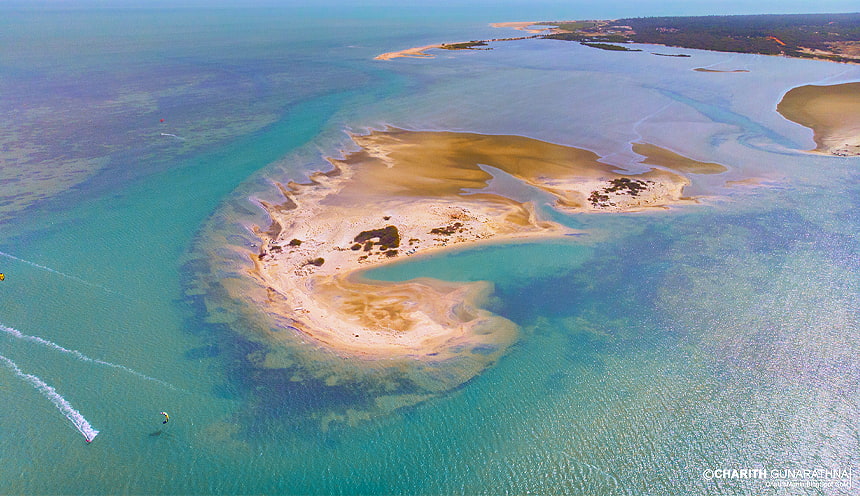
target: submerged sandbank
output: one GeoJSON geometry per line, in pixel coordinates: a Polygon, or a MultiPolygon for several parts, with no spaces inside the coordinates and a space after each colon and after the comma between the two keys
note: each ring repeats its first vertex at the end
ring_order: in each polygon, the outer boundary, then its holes
{"type": "Polygon", "coordinates": [[[809,85],[795,88],[786,93],[777,106],[777,111],[785,118],[809,128],[814,132],[814,140],[817,146],[812,152],[841,156],[860,156],[860,82],[849,83],[825,86],[809,85]]]}
{"type": "Polygon", "coordinates": [[[635,153],[643,156],[645,158],[640,163],[660,166],[683,173],[704,174],[718,174],[729,170],[724,165],[716,163],[698,161],[652,144],[644,143],[632,143],[632,149],[635,153]]]}
{"type": "MultiPolygon", "coordinates": [[[[329,172],[312,174],[310,183],[280,186],[287,200],[279,205],[265,204],[273,221],[268,231],[258,230],[262,242],[253,273],[270,293],[265,309],[300,335],[337,354],[371,359],[410,358],[437,363],[468,356],[470,368],[461,372],[465,381],[500,356],[515,339],[516,325],[481,308],[492,287],[487,283],[455,283],[430,280],[385,283],[363,279],[360,272],[367,268],[460,245],[542,237],[560,237],[574,232],[563,225],[541,219],[533,203],[519,202],[486,189],[493,176],[480,167],[490,165],[531,186],[556,197],[556,208],[576,212],[629,212],[695,202],[681,194],[690,181],[683,172],[715,172],[719,164],[703,164],[651,145],[637,144],[649,163],[663,165],[673,171],[655,169],[636,175],[623,175],[593,152],[517,136],[497,136],[450,132],[426,132],[389,129],[351,138],[361,148],[340,159],[328,159],[334,168],[329,172]]],[[[284,339],[283,333],[272,333],[271,340],[284,339]]]]}

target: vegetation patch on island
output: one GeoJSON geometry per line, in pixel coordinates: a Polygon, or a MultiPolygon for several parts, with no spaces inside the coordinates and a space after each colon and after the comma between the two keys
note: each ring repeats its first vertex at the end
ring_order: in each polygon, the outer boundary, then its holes
{"type": "Polygon", "coordinates": [[[440,48],[447,50],[457,50],[478,49],[491,50],[492,48],[487,47],[487,42],[485,41],[470,41],[468,42],[455,43],[447,44],[441,44],[440,48]],[[476,48],[478,47],[485,47],[487,48],[476,48]]]}
{"type": "Polygon", "coordinates": [[[622,177],[610,181],[608,186],[601,189],[592,191],[588,199],[592,206],[602,208],[616,207],[617,203],[612,201],[615,196],[624,195],[628,195],[634,197],[647,190],[650,184],[654,184],[654,181],[634,179],[627,177],[622,177]]]}
{"type": "Polygon", "coordinates": [[[637,49],[632,49],[624,46],[606,43],[597,43],[581,42],[582,45],[594,48],[611,51],[616,51],[639,52],[643,50],[637,49]]]}
{"type": "MultiPolygon", "coordinates": [[[[364,231],[358,234],[354,239],[354,243],[365,243],[365,246],[373,246],[373,239],[377,239],[383,250],[387,250],[388,247],[396,248],[399,247],[400,241],[400,236],[397,227],[391,225],[384,228],[372,230],[364,231]]],[[[370,251],[367,247],[365,251],[370,251]]]]}

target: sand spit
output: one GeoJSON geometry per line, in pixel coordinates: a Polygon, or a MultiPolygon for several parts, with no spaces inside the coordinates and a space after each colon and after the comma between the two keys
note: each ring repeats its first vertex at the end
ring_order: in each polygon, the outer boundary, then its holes
{"type": "Polygon", "coordinates": [[[640,163],[661,166],[681,173],[704,174],[718,174],[728,171],[727,167],[717,163],[701,162],[678,154],[669,150],[647,143],[633,143],[632,150],[636,153],[645,157],[640,163]]]}
{"type": "Polygon", "coordinates": [[[539,22],[531,22],[527,21],[525,22],[507,22],[491,23],[490,26],[494,28],[512,28],[516,30],[524,31],[531,34],[546,33],[556,29],[549,26],[541,28],[528,28],[539,24],[539,22]]]}
{"type": "Polygon", "coordinates": [[[376,60],[389,60],[402,57],[419,58],[434,58],[434,55],[426,53],[428,50],[441,48],[442,44],[433,44],[420,47],[407,48],[403,50],[385,53],[379,55],[374,58],[376,60]]]}
{"type": "Polygon", "coordinates": [[[840,156],[860,156],[860,82],[825,86],[808,85],[795,88],[786,93],[776,108],[783,117],[813,130],[816,147],[812,152],[840,156]]]}
{"type": "MultiPolygon", "coordinates": [[[[301,336],[339,355],[375,359],[408,358],[434,363],[467,357],[472,366],[461,372],[465,381],[500,356],[516,337],[515,324],[480,308],[492,289],[488,283],[454,283],[431,280],[385,283],[362,279],[362,269],[469,244],[570,235],[571,229],[539,218],[533,204],[518,202],[485,189],[493,177],[478,165],[491,165],[530,185],[555,196],[559,209],[581,212],[628,212],[694,202],[681,194],[689,180],[679,173],[655,169],[640,175],[621,175],[616,168],[600,162],[593,152],[517,136],[496,136],[448,132],[420,132],[389,129],[352,137],[361,150],[347,154],[344,159],[328,159],[334,168],[328,173],[315,173],[308,184],[289,183],[281,189],[287,200],[281,205],[266,205],[273,222],[267,231],[258,230],[262,242],[253,273],[270,293],[266,310],[301,336]]],[[[651,145],[642,144],[650,161],[680,156],[651,145]]],[[[668,168],[692,170],[669,163],[668,168]]],[[[284,333],[272,333],[272,340],[284,333]]]]}
{"type": "Polygon", "coordinates": [[[745,69],[723,70],[719,70],[699,67],[701,68],[692,69],[697,72],[714,73],[749,73],[750,71],[745,69]]]}
{"type": "Polygon", "coordinates": [[[404,49],[398,51],[383,53],[373,58],[376,60],[389,60],[402,57],[415,58],[435,58],[434,54],[427,53],[428,50],[435,49],[460,50],[480,50],[488,48],[480,48],[491,42],[508,41],[520,40],[540,37],[542,35],[567,32],[550,26],[542,29],[528,29],[529,26],[536,25],[532,22],[503,22],[501,23],[494,23],[489,26],[496,28],[513,28],[517,30],[524,31],[531,34],[531,36],[516,37],[510,38],[498,38],[479,40],[473,40],[466,42],[442,43],[404,49]]]}

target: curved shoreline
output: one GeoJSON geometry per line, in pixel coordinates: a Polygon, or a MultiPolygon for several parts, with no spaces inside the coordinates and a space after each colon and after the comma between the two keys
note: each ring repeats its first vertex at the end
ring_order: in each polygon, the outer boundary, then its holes
{"type": "Polygon", "coordinates": [[[576,232],[557,223],[540,219],[532,202],[518,202],[487,188],[493,176],[480,167],[488,164],[532,187],[556,197],[556,208],[573,212],[631,212],[696,202],[683,196],[683,188],[691,182],[683,173],[714,173],[724,170],[717,164],[703,164],[650,145],[638,144],[647,162],[677,170],[652,169],[640,175],[623,175],[589,151],[516,136],[497,136],[449,132],[426,132],[389,129],[351,138],[361,148],[340,159],[328,159],[334,169],[310,175],[310,183],[280,186],[286,200],[281,205],[264,204],[273,221],[269,230],[256,229],[262,241],[260,253],[254,257],[254,275],[270,294],[266,309],[299,334],[338,354],[370,359],[411,358],[438,363],[466,357],[473,363],[466,375],[471,376],[499,357],[516,338],[516,325],[481,308],[492,287],[487,283],[456,283],[424,279],[391,284],[363,279],[364,270],[420,253],[432,253],[455,246],[524,239],[561,237],[576,232]]]}
{"type": "MultiPolygon", "coordinates": [[[[454,43],[446,43],[386,53],[375,57],[380,60],[389,60],[393,58],[415,56],[433,58],[422,51],[426,48],[472,49],[492,41],[505,41],[532,38],[555,39],[580,42],[586,44],[597,42],[630,43],[738,53],[752,53],[814,59],[855,64],[860,62],[860,40],[856,35],[856,26],[860,19],[853,19],[855,31],[829,33],[825,40],[801,38],[802,45],[791,42],[791,38],[786,38],[790,45],[772,35],[765,36],[758,32],[752,33],[742,25],[737,26],[735,37],[716,36],[711,32],[717,29],[721,33],[725,26],[704,25],[698,28],[709,30],[704,37],[699,38],[686,36],[674,37],[670,34],[690,29],[690,19],[701,21],[710,17],[662,17],[646,18],[646,24],[640,25],[643,18],[567,21],[521,21],[491,23],[492,28],[510,28],[530,33],[530,36],[454,43]],[[737,46],[737,39],[756,40],[745,45],[737,46]],[[546,29],[529,29],[529,26],[547,25],[546,29]],[[648,23],[656,22],[667,23],[656,27],[648,23]],[[671,26],[680,22],[681,28],[671,26]],[[625,21],[630,25],[620,25],[625,21]]],[[[798,29],[798,22],[809,22],[795,20],[791,27],[798,29]]],[[[712,71],[704,70],[700,72],[745,72],[741,71],[712,71]]],[[[773,25],[770,30],[780,29],[778,25],[773,25]]],[[[769,15],[758,15],[763,18],[769,15]]]]}
{"type": "Polygon", "coordinates": [[[816,148],[809,152],[839,156],[860,156],[860,82],[831,85],[809,85],[793,88],[787,92],[777,106],[776,110],[785,118],[813,130],[816,148]]]}

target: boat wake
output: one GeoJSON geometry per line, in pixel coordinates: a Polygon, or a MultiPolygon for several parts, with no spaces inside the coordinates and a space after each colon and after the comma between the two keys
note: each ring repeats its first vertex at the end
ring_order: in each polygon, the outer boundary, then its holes
{"type": "Polygon", "coordinates": [[[93,428],[91,424],[62,396],[51,386],[46,383],[37,376],[23,372],[13,361],[0,354],[0,360],[20,378],[31,385],[54,404],[59,411],[66,417],[85,438],[87,442],[90,442],[98,435],[99,431],[93,428]]]}
{"type": "Polygon", "coordinates": [[[23,259],[2,251],[0,251],[0,256],[24,263],[36,268],[70,279],[87,286],[103,290],[109,293],[116,294],[125,297],[123,294],[100,285],[94,284],[86,281],[82,279],[34,262],[23,259]]]}
{"type": "Polygon", "coordinates": [[[0,323],[0,331],[18,339],[39,344],[63,353],[71,355],[84,362],[88,362],[119,369],[143,379],[158,383],[173,390],[180,390],[171,384],[159,379],[143,374],[125,366],[89,357],[77,350],[70,350],[55,343],[40,337],[27,335],[22,333],[16,329],[6,326],[0,323]]]}

